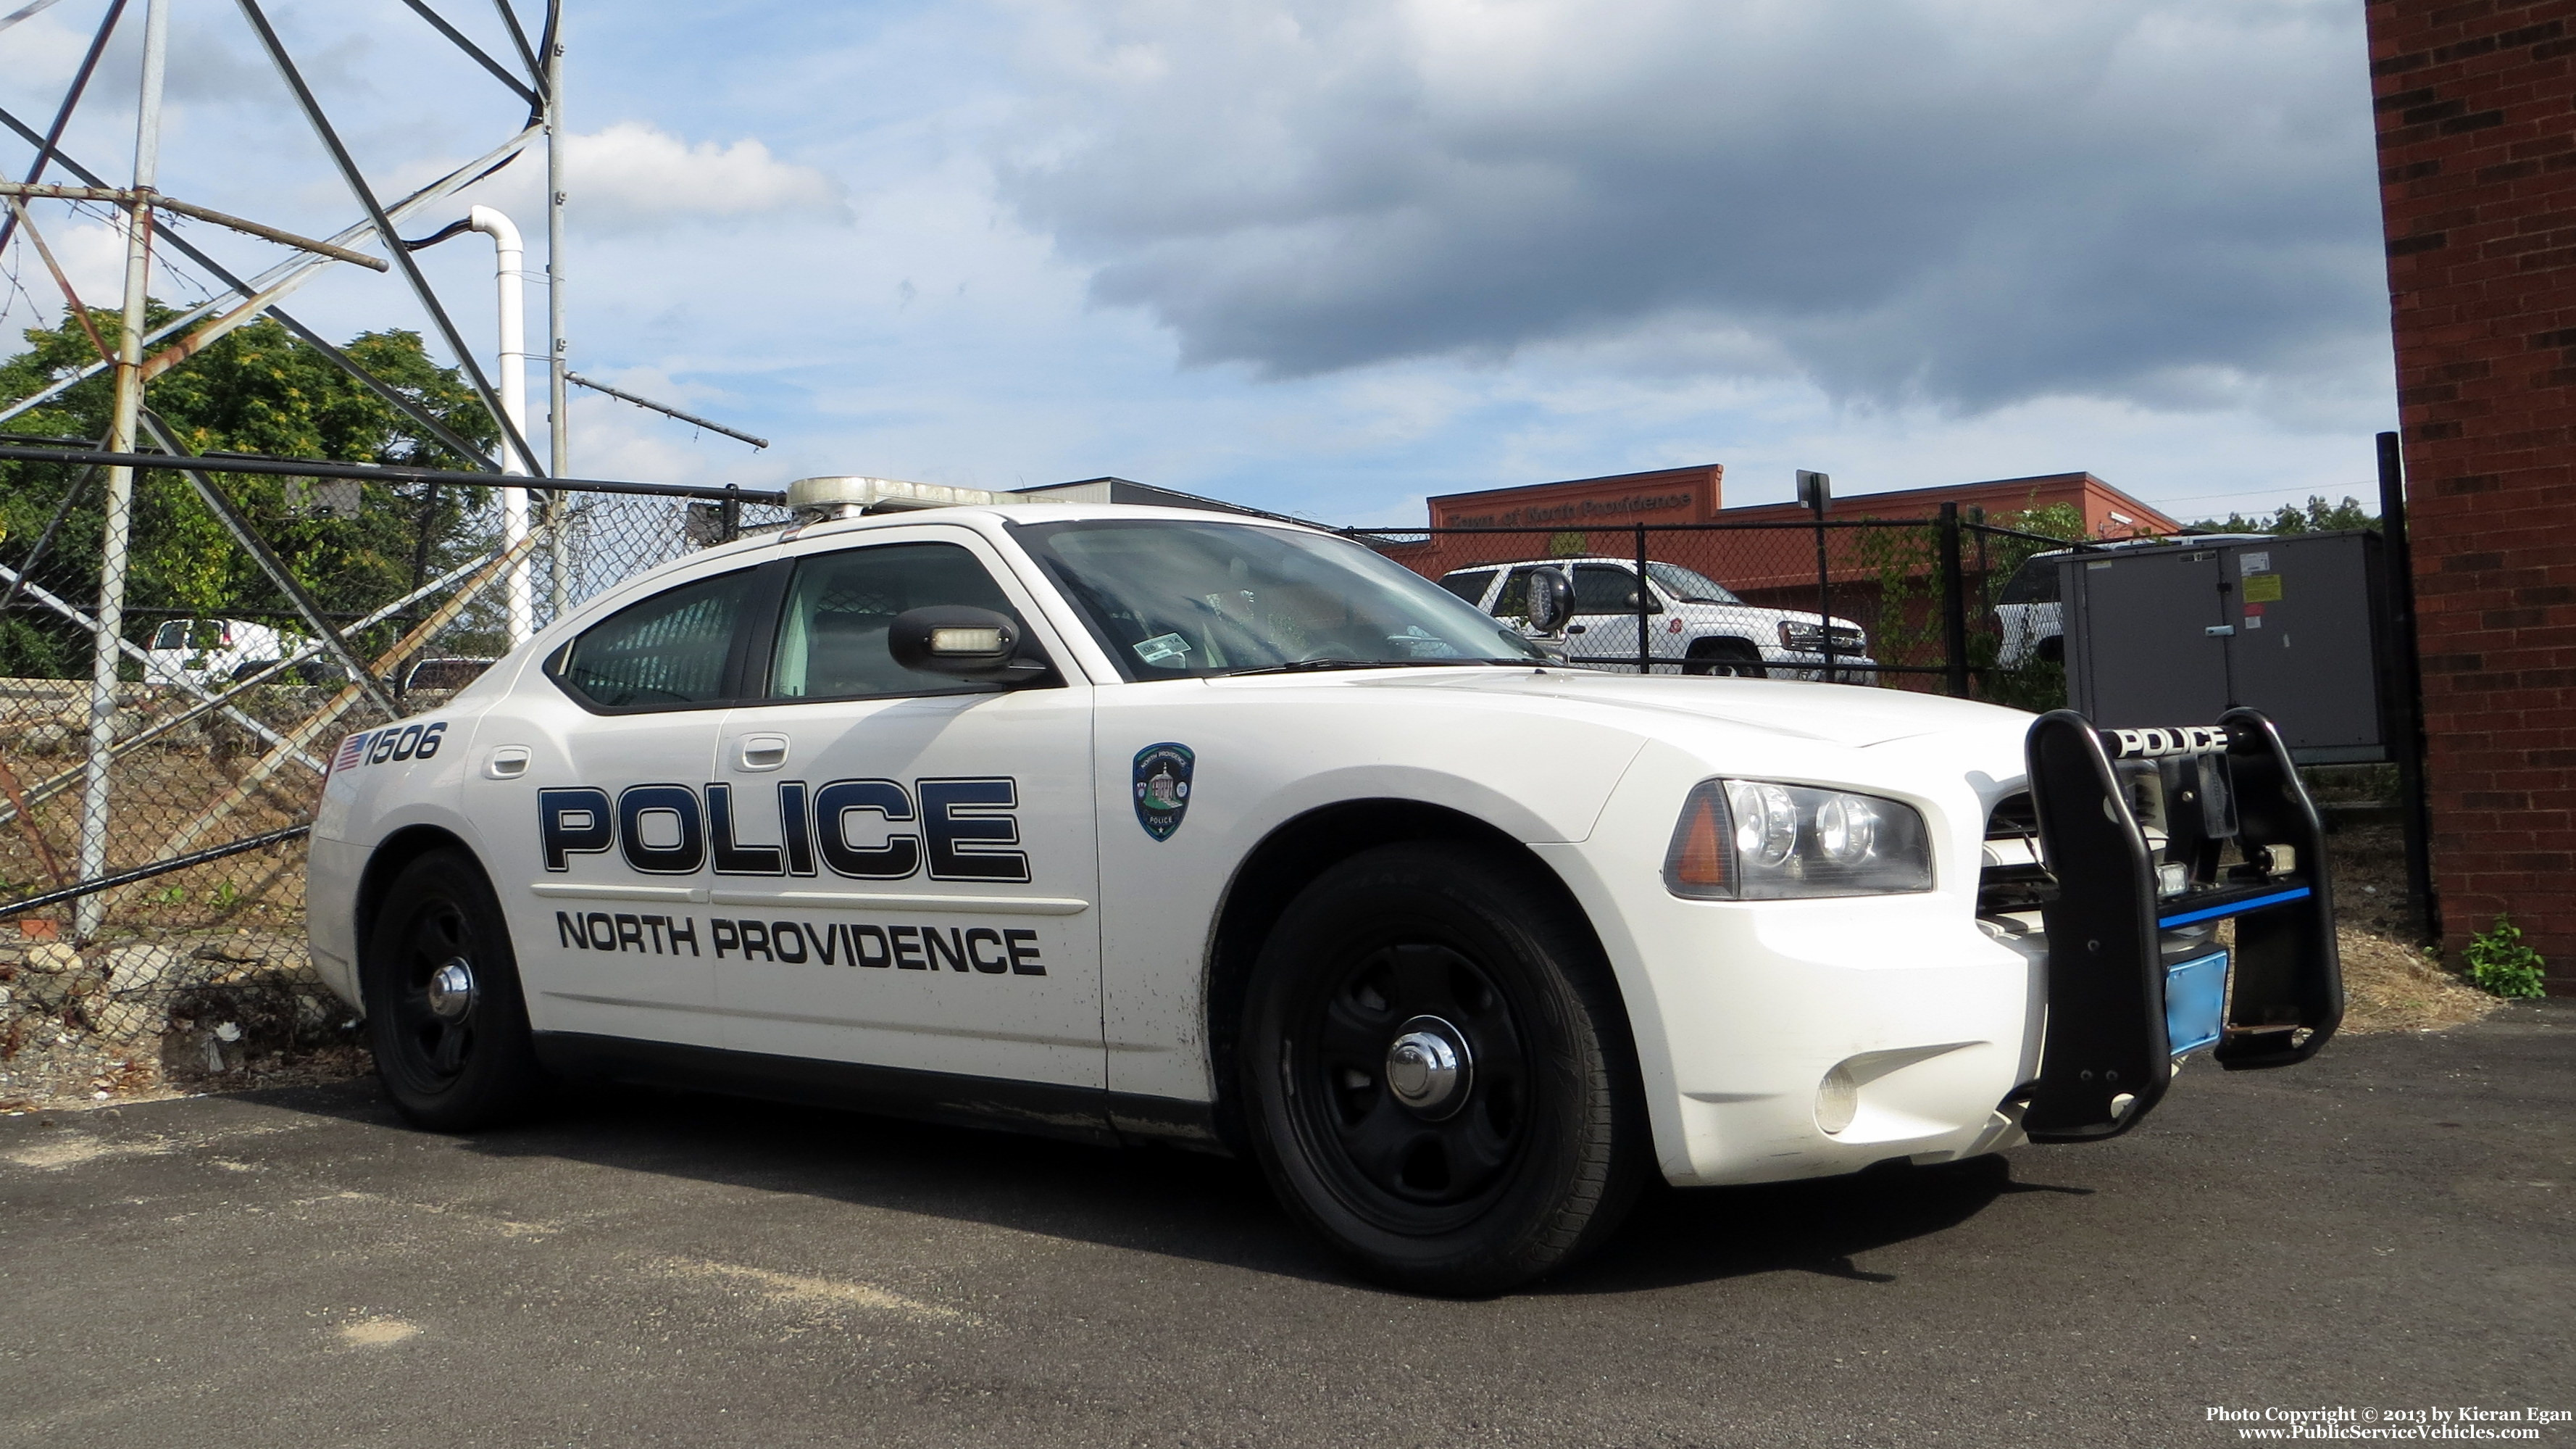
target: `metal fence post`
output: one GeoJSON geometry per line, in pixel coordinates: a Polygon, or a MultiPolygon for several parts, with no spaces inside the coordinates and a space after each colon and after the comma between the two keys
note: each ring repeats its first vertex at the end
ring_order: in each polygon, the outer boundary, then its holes
{"type": "Polygon", "coordinates": [[[1945,673],[1948,694],[1963,698],[1969,695],[1966,614],[1960,506],[1953,501],[1940,504],[1938,535],[1945,673]]]}
{"type": "MultiPolygon", "coordinates": [[[[82,880],[103,874],[108,845],[110,769],[115,741],[134,470],[130,466],[107,469],[99,596],[77,869],[82,880]]],[[[152,223],[151,190],[156,185],[167,36],[167,0],[151,0],[147,7],[140,81],[132,199],[127,208],[127,241],[121,328],[116,357],[114,405],[105,451],[130,454],[134,447],[143,386],[142,341],[145,334],[152,223]]],[[[75,911],[75,934],[84,941],[94,938],[102,925],[104,901],[90,895],[81,899],[75,911]]]]}
{"type": "Polygon", "coordinates": [[[2376,435],[2387,602],[2391,628],[2390,679],[2386,681],[2392,732],[2391,746],[2398,768],[2410,912],[2416,927],[2427,940],[2438,940],[2440,922],[2429,859],[2430,814],[2423,768],[2422,697],[2400,434],[2386,431],[2376,435]]]}
{"type": "Polygon", "coordinates": [[[1651,637],[1649,631],[1649,606],[1651,602],[1648,577],[1647,538],[1645,525],[1640,523],[1635,526],[1635,552],[1637,583],[1636,617],[1638,632],[1637,664],[1640,675],[1651,674],[1651,637]]]}
{"type": "Polygon", "coordinates": [[[1821,495],[1813,503],[1816,519],[1814,527],[1817,570],[1817,610],[1819,645],[1822,663],[1819,676],[1822,682],[1834,682],[1834,645],[1830,607],[1830,577],[1825,519],[1826,502],[1821,495]]]}
{"type": "MultiPolygon", "coordinates": [[[[564,244],[566,191],[562,109],[563,53],[560,0],[549,0],[542,39],[543,119],[546,134],[548,338],[548,411],[551,473],[560,478],[570,472],[566,381],[568,365],[564,244]]],[[[551,619],[560,619],[570,606],[570,531],[562,515],[568,499],[558,492],[550,497],[552,531],[549,538],[551,619]]]]}

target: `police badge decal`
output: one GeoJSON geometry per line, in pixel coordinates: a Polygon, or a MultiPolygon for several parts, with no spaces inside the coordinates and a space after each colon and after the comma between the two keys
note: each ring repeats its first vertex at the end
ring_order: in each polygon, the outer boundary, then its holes
{"type": "Polygon", "coordinates": [[[1179,829],[1188,807],[1194,763],[1194,753],[1184,745],[1169,742],[1150,745],[1136,755],[1133,768],[1134,806],[1141,826],[1154,840],[1167,840],[1179,829]]]}

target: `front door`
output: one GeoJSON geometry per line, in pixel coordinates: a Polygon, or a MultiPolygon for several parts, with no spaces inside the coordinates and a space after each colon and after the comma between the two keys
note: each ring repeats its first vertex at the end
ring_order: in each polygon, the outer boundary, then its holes
{"type": "Polygon", "coordinates": [[[738,569],[683,582],[612,614],[578,636],[546,678],[528,678],[478,721],[463,801],[505,911],[535,1027],[712,1046],[721,1038],[705,929],[707,822],[697,787],[711,776],[735,633],[750,604],[754,570],[738,569]]]}
{"type": "Polygon", "coordinates": [[[818,547],[796,557],[755,701],[727,713],[708,790],[713,877],[711,951],[731,1046],[760,1053],[1089,1088],[1104,1085],[1088,684],[1058,676],[1011,689],[903,668],[886,647],[893,618],[911,608],[962,604],[1013,614],[1027,633],[1038,612],[987,541],[967,530],[924,524],[855,548],[818,547]]]}
{"type": "MultiPolygon", "coordinates": [[[[1573,591],[1573,617],[1568,629],[1569,659],[1577,662],[1634,667],[1638,649],[1639,583],[1633,568],[1613,564],[1579,563],[1570,568],[1573,591]]],[[[1649,612],[1660,611],[1659,602],[1648,602],[1649,612]]]]}

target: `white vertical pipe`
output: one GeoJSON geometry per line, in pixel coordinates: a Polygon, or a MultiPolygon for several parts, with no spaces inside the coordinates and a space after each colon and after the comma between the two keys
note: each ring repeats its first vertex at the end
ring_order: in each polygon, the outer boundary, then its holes
{"type": "MultiPolygon", "coordinates": [[[[526,437],[526,365],[524,309],[524,244],[520,231],[506,213],[478,204],[469,211],[468,228],[493,237],[495,247],[498,326],[498,368],[494,386],[511,427],[526,437]]],[[[504,587],[509,641],[514,648],[533,634],[532,563],[523,555],[509,568],[504,587]]],[[[501,493],[504,543],[514,548],[529,532],[529,492],[523,488],[504,488],[501,493]]],[[[525,477],[525,469],[515,449],[504,448],[503,473],[525,477]]]]}
{"type": "MultiPolygon", "coordinates": [[[[133,470],[124,466],[106,469],[105,513],[78,858],[78,878],[91,881],[105,874],[109,829],[109,776],[115,738],[122,631],[132,510],[133,470]]],[[[150,261],[150,189],[156,185],[167,40],[167,0],[148,0],[139,83],[132,201],[127,209],[127,249],[113,407],[107,450],[122,453],[134,450],[142,389],[141,365],[150,261]]],[[[103,919],[104,897],[95,893],[81,898],[74,914],[77,938],[95,939],[103,919]]]]}

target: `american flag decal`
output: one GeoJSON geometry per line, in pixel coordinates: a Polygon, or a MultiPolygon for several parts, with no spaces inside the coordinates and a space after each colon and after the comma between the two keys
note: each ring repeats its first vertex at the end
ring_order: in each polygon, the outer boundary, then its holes
{"type": "Polygon", "coordinates": [[[357,765],[373,732],[369,731],[350,736],[343,744],[333,764],[334,771],[352,768],[357,765]]]}

